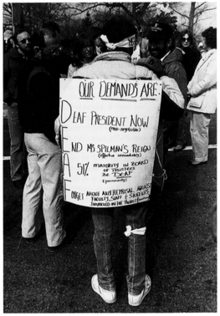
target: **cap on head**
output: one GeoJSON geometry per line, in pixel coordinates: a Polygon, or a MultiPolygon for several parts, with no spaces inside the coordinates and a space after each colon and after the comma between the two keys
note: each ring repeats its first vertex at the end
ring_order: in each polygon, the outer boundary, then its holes
{"type": "Polygon", "coordinates": [[[148,32],[147,37],[149,40],[152,39],[160,39],[169,40],[173,35],[173,29],[169,24],[160,22],[155,22],[154,24],[150,25],[148,32]]]}

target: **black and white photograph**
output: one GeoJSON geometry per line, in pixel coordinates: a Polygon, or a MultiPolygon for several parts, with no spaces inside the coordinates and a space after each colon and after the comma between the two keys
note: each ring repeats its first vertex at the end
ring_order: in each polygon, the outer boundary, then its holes
{"type": "Polygon", "coordinates": [[[32,2],[2,2],[2,63],[2,88],[3,104],[1,133],[2,137],[2,313],[12,314],[113,313],[217,313],[217,93],[217,2],[158,1],[92,2],[88,1],[32,2]]]}

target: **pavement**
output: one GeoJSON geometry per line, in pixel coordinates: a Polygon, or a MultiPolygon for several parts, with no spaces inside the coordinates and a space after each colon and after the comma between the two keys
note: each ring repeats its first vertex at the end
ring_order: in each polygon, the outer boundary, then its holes
{"type": "MultiPolygon", "coordinates": [[[[147,217],[147,228],[146,271],[152,278],[152,289],[139,307],[132,307],[128,305],[126,281],[127,267],[127,240],[123,233],[125,229],[122,207],[115,214],[114,248],[113,255],[117,285],[117,302],[111,305],[106,304],[91,288],[91,278],[96,272],[96,262],[93,249],[93,224],[89,209],[65,202],[64,209],[64,220],[67,230],[72,232],[73,237],[70,243],[55,253],[48,253],[44,229],[39,239],[33,244],[27,244],[21,240],[21,218],[22,214],[21,197],[21,192],[14,188],[10,179],[10,169],[9,160],[4,160],[3,165],[4,176],[3,181],[4,215],[3,219],[4,251],[3,261],[4,267],[4,313],[192,313],[217,312],[217,244],[213,235],[216,229],[215,222],[213,227],[213,212],[212,208],[217,198],[217,155],[215,145],[209,151],[209,160],[207,164],[196,167],[188,167],[187,162],[191,157],[192,153],[190,149],[177,153],[169,151],[167,167],[168,178],[165,185],[163,193],[158,196],[153,193],[147,217]]],[[[4,133],[4,156],[9,157],[9,138],[6,118],[3,123],[4,133]]],[[[210,144],[216,145],[216,116],[213,116],[210,131],[210,144]]]]}

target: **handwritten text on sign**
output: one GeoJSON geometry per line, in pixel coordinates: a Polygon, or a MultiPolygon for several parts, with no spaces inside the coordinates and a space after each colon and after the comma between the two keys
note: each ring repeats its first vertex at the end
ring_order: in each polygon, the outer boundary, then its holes
{"type": "Polygon", "coordinates": [[[162,86],[160,81],[132,80],[109,80],[97,79],[93,80],[75,79],[60,79],[60,107],[61,133],[64,180],[64,197],[66,201],[85,206],[94,207],[109,207],[124,206],[149,200],[151,189],[152,176],[160,108],[162,86]]]}

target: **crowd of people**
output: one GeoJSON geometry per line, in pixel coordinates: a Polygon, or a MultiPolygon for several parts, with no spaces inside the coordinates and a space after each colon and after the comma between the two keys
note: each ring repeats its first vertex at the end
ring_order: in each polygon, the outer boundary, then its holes
{"type": "MultiPolygon", "coordinates": [[[[61,44],[60,28],[55,22],[45,23],[39,32],[31,34],[25,29],[17,28],[13,38],[13,47],[4,53],[4,101],[8,107],[8,123],[11,141],[10,148],[11,179],[15,187],[21,190],[23,195],[22,212],[22,239],[27,242],[35,242],[39,236],[41,225],[39,210],[42,204],[48,250],[54,253],[67,242],[69,237],[65,230],[63,222],[62,165],[62,154],[60,146],[59,95],[59,79],[77,77],[91,79],[133,79],[160,80],[162,84],[162,97],[153,174],[153,182],[162,190],[166,176],[166,158],[169,147],[174,147],[175,152],[183,150],[186,144],[187,115],[190,119],[190,128],[193,156],[189,164],[194,167],[208,162],[208,134],[211,114],[215,112],[217,104],[216,95],[216,29],[211,27],[202,32],[202,41],[197,49],[192,34],[187,30],[175,33],[170,25],[159,21],[149,26],[149,31],[144,38],[131,21],[123,16],[115,15],[107,21],[100,32],[92,35],[80,34],[71,55],[66,53],[61,44]]],[[[146,225],[145,220],[148,207],[148,202],[123,207],[127,225],[131,226],[132,232],[128,237],[128,273],[127,277],[128,303],[132,306],[139,306],[151,289],[151,279],[145,270],[146,225]]],[[[91,284],[93,289],[108,304],[114,303],[117,298],[117,293],[112,252],[113,219],[114,215],[113,208],[91,208],[94,230],[94,249],[97,262],[97,273],[92,277],[91,284]]]]}

